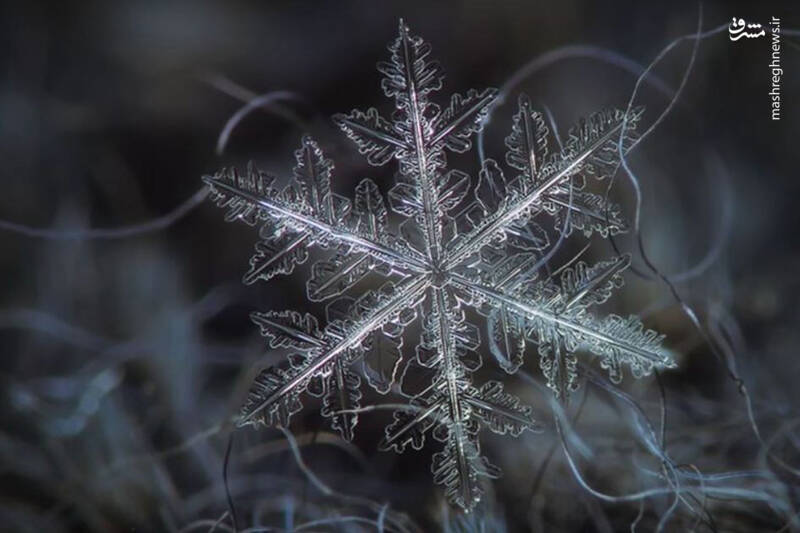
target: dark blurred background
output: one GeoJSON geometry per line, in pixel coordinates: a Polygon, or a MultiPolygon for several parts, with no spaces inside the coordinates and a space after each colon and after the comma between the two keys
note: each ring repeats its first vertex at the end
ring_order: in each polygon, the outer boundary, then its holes
{"type": "MultiPolygon", "coordinates": [[[[392,104],[382,94],[376,62],[385,59],[400,16],[432,45],[447,74],[440,104],[453,92],[502,85],[536,57],[540,68],[512,88],[486,128],[486,154],[500,160],[516,96],[524,90],[539,108],[548,108],[563,135],[578,118],[605,107],[625,108],[640,71],[672,40],[697,30],[698,4],[564,0],[543,2],[141,2],[2,3],[0,26],[0,272],[5,283],[0,300],[0,419],[0,531],[174,531],[230,528],[222,472],[228,432],[223,422],[236,412],[254,372],[285,355],[268,351],[247,317],[251,310],[293,308],[324,314],[303,297],[308,264],[289,278],[245,288],[240,282],[257,235],[250,227],[223,223],[222,212],[202,200],[201,175],[251,160],[287,180],[301,133],[311,132],[337,165],[336,190],[349,196],[358,180],[369,175],[386,190],[392,171],[370,168],[327,118],[334,113],[375,106],[387,116],[392,104]],[[218,151],[219,137],[229,119],[250,100],[278,90],[281,97],[243,117],[218,151]]],[[[798,421],[800,249],[798,245],[800,36],[783,35],[782,120],[770,120],[768,40],[729,40],[726,30],[700,41],[693,67],[675,108],[629,159],[642,188],[642,239],[648,256],[700,318],[701,334],[668,289],[634,252],[634,268],[609,311],[641,314],[647,326],[662,330],[681,367],[661,375],[667,407],[666,444],[674,460],[710,474],[756,470],[759,474],[703,479],[731,491],[711,491],[672,512],[673,494],[629,502],[608,502],[590,495],[575,480],[553,434],[484,439],[484,450],[506,475],[492,484],[480,509],[466,518],[448,508],[428,471],[435,444],[401,456],[375,449],[389,416],[385,411],[362,415],[354,444],[342,443],[321,419],[313,400],[291,425],[306,466],[334,493],[326,494],[304,473],[280,430],[240,430],[231,449],[229,481],[241,525],[287,529],[338,515],[372,519],[307,527],[312,530],[374,530],[381,514],[404,515],[423,530],[627,531],[639,515],[639,529],[675,531],[697,530],[770,531],[800,527],[788,521],[798,510],[798,421]],[[763,442],[756,439],[733,370],[746,384],[763,442]]],[[[630,411],[588,385],[568,409],[573,416],[583,404],[575,429],[595,453],[579,462],[588,483],[608,494],[624,494],[666,484],[653,457],[637,441],[630,411]]],[[[688,39],[674,48],[642,86],[636,102],[647,107],[645,128],[665,109],[690,60],[693,42],[688,39]]],[[[764,24],[777,15],[784,30],[800,28],[800,5],[790,2],[703,3],[703,30],[727,24],[733,16],[764,24]]],[[[660,417],[657,382],[627,378],[623,386],[657,425],[660,417]]],[[[541,392],[515,377],[509,387],[550,416],[541,392]]],[[[631,183],[619,175],[614,194],[632,217],[634,207],[631,183]]],[[[459,168],[477,175],[477,154],[458,159],[459,168]]],[[[541,382],[533,353],[524,369],[541,382]]],[[[617,240],[621,250],[636,252],[631,236],[617,240]]],[[[365,403],[393,401],[372,394],[365,403]]],[[[614,252],[602,244],[595,259],[614,252]]]]}

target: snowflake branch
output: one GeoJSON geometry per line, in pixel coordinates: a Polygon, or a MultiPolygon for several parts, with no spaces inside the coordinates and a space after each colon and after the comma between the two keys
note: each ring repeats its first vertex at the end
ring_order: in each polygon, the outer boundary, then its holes
{"type": "Polygon", "coordinates": [[[451,281],[459,288],[513,309],[518,314],[524,317],[536,320],[542,320],[570,331],[583,339],[593,340],[606,346],[612,347],[646,362],[648,366],[671,367],[675,365],[663,349],[655,349],[645,348],[590,327],[564,316],[547,311],[545,308],[539,307],[496,290],[473,282],[466,278],[457,274],[451,274],[451,281]]]}
{"type": "MultiPolygon", "coordinates": [[[[387,430],[385,438],[381,441],[380,448],[384,450],[388,450],[394,447],[398,451],[402,451],[405,445],[404,440],[409,438],[409,433],[417,430],[418,425],[426,422],[430,424],[423,428],[421,432],[422,433],[435,423],[440,421],[441,416],[435,412],[442,408],[441,402],[435,402],[426,407],[415,406],[417,411],[415,414],[406,416],[401,418],[397,428],[390,426],[387,430]]],[[[418,449],[422,447],[421,443],[418,449]]],[[[409,408],[409,406],[403,406],[409,408]]]]}
{"type": "Polygon", "coordinates": [[[458,473],[458,486],[461,492],[457,499],[465,509],[471,508],[479,496],[478,489],[473,484],[470,460],[464,447],[470,439],[469,431],[465,426],[465,420],[461,408],[462,391],[459,382],[463,374],[452,343],[452,336],[450,330],[450,320],[446,297],[442,288],[433,288],[433,309],[438,315],[438,322],[439,334],[437,338],[442,359],[442,373],[446,381],[447,390],[446,394],[451,424],[449,428],[456,455],[455,461],[458,473]]]}
{"type": "MultiPolygon", "coordinates": [[[[446,123],[436,125],[437,131],[433,138],[428,141],[427,146],[431,147],[435,146],[440,142],[455,133],[465,141],[475,131],[479,130],[483,119],[486,115],[489,107],[496,97],[498,92],[494,89],[488,89],[479,94],[472,90],[466,99],[454,94],[452,105],[441,117],[441,121],[446,123]]],[[[470,144],[465,142],[463,146],[464,151],[469,148],[470,144]]]]}
{"type": "Polygon", "coordinates": [[[316,375],[323,372],[325,368],[358,344],[375,329],[383,325],[390,317],[415,300],[428,287],[428,278],[421,276],[407,281],[397,287],[393,295],[350,328],[347,335],[331,343],[331,347],[321,355],[296,370],[292,369],[288,378],[261,400],[256,407],[250,409],[240,417],[236,424],[240,427],[252,423],[259,413],[273,405],[283,397],[296,389],[302,389],[304,383],[316,375]]]}
{"type": "MultiPolygon", "coordinates": [[[[420,258],[414,257],[398,250],[394,249],[339,226],[335,226],[311,216],[296,211],[288,207],[281,201],[258,195],[211,176],[204,176],[203,180],[215,191],[223,190],[227,195],[233,195],[253,204],[258,208],[291,220],[295,225],[310,231],[316,230],[325,234],[326,238],[340,243],[353,246],[391,263],[394,268],[422,274],[427,271],[426,265],[420,258]]],[[[406,250],[410,255],[413,250],[406,250]]]]}
{"type": "Polygon", "coordinates": [[[417,92],[415,66],[417,66],[416,51],[410,41],[408,29],[401,20],[400,27],[400,35],[403,66],[405,73],[405,85],[407,97],[406,110],[411,125],[414,144],[414,156],[417,168],[416,172],[422,195],[426,248],[429,260],[434,264],[439,263],[441,227],[435,217],[437,200],[437,191],[428,173],[428,163],[425,137],[423,131],[423,123],[421,103],[424,107],[424,96],[417,92]]]}
{"type": "Polygon", "coordinates": [[[503,417],[518,424],[522,427],[529,428],[533,431],[541,433],[542,429],[531,417],[522,415],[501,405],[488,402],[480,398],[473,396],[466,396],[465,400],[475,408],[481,411],[492,413],[493,415],[503,417]]]}
{"type": "Polygon", "coordinates": [[[527,194],[512,202],[497,214],[484,219],[462,240],[457,240],[448,248],[445,259],[445,267],[450,268],[459,264],[494,238],[498,232],[503,231],[514,221],[524,216],[551,188],[576,172],[584,162],[596,151],[615,138],[622,125],[621,120],[575,156],[569,158],[567,163],[541,184],[537,186],[527,194]]]}
{"type": "Polygon", "coordinates": [[[340,114],[334,116],[335,122],[344,130],[350,129],[355,134],[359,134],[363,136],[370,137],[375,141],[381,141],[402,149],[409,149],[404,140],[397,137],[387,131],[390,127],[386,121],[378,116],[377,112],[364,114],[359,112],[361,115],[352,117],[340,114]],[[377,124],[380,119],[381,129],[376,126],[370,127],[367,120],[371,120],[377,124]]]}

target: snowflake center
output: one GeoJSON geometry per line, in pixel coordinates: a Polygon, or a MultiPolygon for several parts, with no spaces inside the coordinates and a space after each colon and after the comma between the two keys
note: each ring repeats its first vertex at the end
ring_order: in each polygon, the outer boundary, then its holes
{"type": "Polygon", "coordinates": [[[430,282],[433,287],[437,288],[441,288],[448,283],[449,279],[448,272],[445,270],[437,266],[432,269],[430,276],[430,282]]]}

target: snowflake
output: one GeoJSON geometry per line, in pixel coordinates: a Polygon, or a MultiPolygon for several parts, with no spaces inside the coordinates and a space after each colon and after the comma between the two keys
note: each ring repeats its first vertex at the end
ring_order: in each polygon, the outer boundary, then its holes
{"type": "Polygon", "coordinates": [[[539,278],[542,252],[552,244],[538,220],[550,220],[554,229],[567,235],[574,229],[605,237],[625,230],[619,207],[586,190],[588,180],[601,180],[617,171],[620,136],[625,150],[642,111],[597,113],[575,126],[561,151],[548,146],[549,131],[541,114],[532,110],[528,98],[521,96],[507,143],[506,161],[515,177],[508,179],[497,162],[485,160],[474,188],[466,172],[446,169],[445,151],[467,152],[498,92],[492,89],[453,96],[443,110],[428,98],[441,87],[443,75],[438,63],[429,59],[430,47],[401,22],[388,62],[379,63],[384,93],[396,102],[392,120],[385,119],[374,108],[333,118],[372,166],[400,161],[395,186],[387,193],[390,209],[404,219],[396,232],[390,231],[389,213],[378,186],[367,178],[357,185],[353,202],[331,191],[332,163],[309,136],[302,139],[290,185],[275,189],[274,178],[249,166],[245,174],[230,169],[204,178],[217,205],[227,210],[226,220],[262,226],[245,284],[287,273],[308,259],[308,247],[316,245],[332,254],[312,265],[306,291],[311,301],[335,300],[327,306],[327,325],[321,328],[315,316],[292,311],[255,312],[251,316],[271,346],[292,351],[284,363],[262,371],[254,381],[237,423],[287,426],[292,414],[300,411],[302,393],[322,398],[322,413],[345,439],[352,440],[360,406],[362,377],[379,393],[397,392],[408,398],[408,408],[395,411],[382,443],[382,449],[421,448],[428,431],[444,448],[433,456],[433,479],[444,486],[449,500],[469,511],[481,497],[481,478],[498,476],[498,469],[480,455],[477,432],[482,425],[501,435],[538,429],[531,410],[494,380],[476,386],[471,376],[481,366],[479,329],[465,318],[468,306],[486,318],[489,349],[506,372],[513,373],[521,366],[528,343],[537,344],[541,369],[548,385],[561,400],[577,387],[577,351],[594,353],[616,383],[626,365],[637,378],[673,364],[655,331],[645,330],[637,317],[593,317],[588,308],[606,301],[622,281],[621,272],[630,264],[628,255],[591,265],[572,260],[551,276],[539,278]],[[371,273],[387,279],[381,288],[352,298],[341,295],[371,273]],[[412,324],[421,331],[414,358],[403,362],[404,333],[412,324]],[[405,381],[418,370],[426,370],[426,383],[408,394],[405,381]]]}

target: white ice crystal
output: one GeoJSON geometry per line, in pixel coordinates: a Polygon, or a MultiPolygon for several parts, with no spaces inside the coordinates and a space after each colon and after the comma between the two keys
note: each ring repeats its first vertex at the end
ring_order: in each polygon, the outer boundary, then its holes
{"type": "MultiPolygon", "coordinates": [[[[215,203],[227,210],[226,219],[262,226],[245,284],[290,272],[307,258],[312,244],[330,252],[330,257],[313,264],[306,289],[310,301],[334,300],[327,306],[327,323],[323,328],[314,316],[293,311],[256,312],[251,315],[272,348],[288,348],[292,353],[283,364],[265,370],[256,378],[240,415],[239,424],[288,425],[290,416],[301,409],[301,394],[322,397],[322,413],[345,439],[353,439],[364,378],[378,393],[404,392],[402,377],[426,368],[430,379],[413,393],[406,393],[408,409],[395,411],[381,447],[388,449],[421,448],[428,431],[444,446],[433,458],[432,473],[451,501],[469,511],[481,497],[481,477],[495,477],[499,471],[480,455],[477,433],[482,425],[497,433],[515,435],[537,427],[530,408],[505,391],[499,381],[474,384],[471,376],[481,364],[479,328],[466,320],[465,308],[470,306],[486,317],[488,347],[505,371],[512,373],[520,367],[529,342],[538,346],[540,366],[549,387],[563,400],[577,385],[577,352],[594,353],[616,383],[627,365],[636,378],[673,364],[655,332],[644,329],[637,317],[593,317],[588,308],[607,300],[622,283],[621,272],[630,264],[627,255],[592,265],[572,260],[550,277],[538,274],[543,251],[553,246],[543,223],[566,236],[573,230],[605,236],[625,230],[618,207],[586,189],[587,180],[602,180],[616,171],[625,114],[620,111],[598,113],[574,126],[562,150],[553,150],[544,118],[522,95],[507,142],[507,173],[494,160],[486,160],[474,186],[468,173],[446,169],[445,151],[467,152],[497,93],[494,89],[455,94],[443,109],[428,100],[441,86],[443,75],[438,63],[429,59],[430,47],[401,23],[388,62],[379,64],[385,94],[396,101],[390,121],[373,109],[333,117],[371,165],[381,166],[397,159],[400,170],[387,198],[392,211],[404,218],[397,231],[390,229],[387,206],[376,184],[367,178],[356,187],[354,202],[331,191],[332,164],[308,136],[294,155],[297,161],[290,185],[275,189],[273,178],[250,167],[244,175],[232,170],[205,177],[215,203]],[[369,274],[387,278],[382,288],[352,298],[341,295],[369,274]],[[421,331],[414,358],[403,361],[404,332],[414,320],[421,331]]],[[[621,148],[628,147],[640,110],[627,116],[621,148]]]]}

